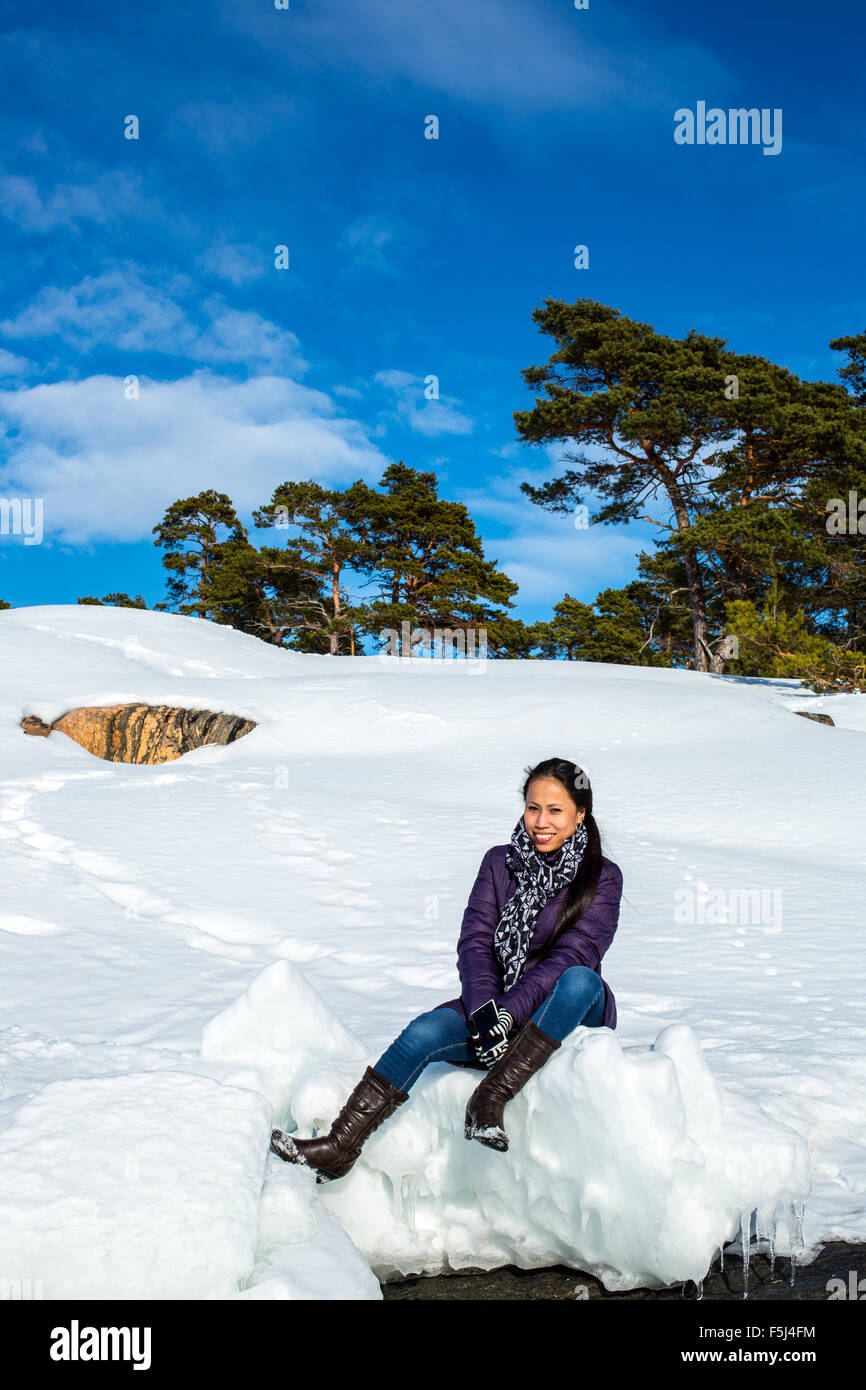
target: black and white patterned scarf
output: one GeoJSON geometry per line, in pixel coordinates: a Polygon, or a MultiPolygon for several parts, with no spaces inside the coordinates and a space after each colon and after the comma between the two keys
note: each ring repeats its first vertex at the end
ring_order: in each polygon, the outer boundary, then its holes
{"type": "Polygon", "coordinates": [[[510,988],[520,977],[524,969],[530,941],[537,918],[546,903],[574,879],[584,854],[588,838],[584,822],[564,843],[557,854],[539,853],[521,818],[514,829],[506,857],[508,868],[517,878],[517,890],[506,904],[494,934],[494,950],[502,968],[505,988],[510,988]]]}

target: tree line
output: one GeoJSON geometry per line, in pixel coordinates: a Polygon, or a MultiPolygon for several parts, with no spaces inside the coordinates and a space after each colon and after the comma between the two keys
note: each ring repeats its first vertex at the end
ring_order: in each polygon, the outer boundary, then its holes
{"type": "MultiPolygon", "coordinates": [[[[255,527],[272,533],[275,544],[255,546],[226,494],[210,491],[172,503],[153,532],[167,572],[167,601],[157,608],[198,615],[299,651],[354,655],[381,644],[383,630],[486,630],[488,656],[579,659],[761,676],[797,676],[816,690],[866,689],[866,333],[833,340],[829,347],[845,355],[838,383],[809,382],[762,357],[731,352],[723,339],[691,332],[677,340],[593,300],[547,301],[532,316],[553,345],[548,362],[522,371],[535,405],[513,415],[519,440],[538,447],[560,444],[564,464],[557,477],[521,488],[532,504],[604,526],[640,519],[655,528],[654,550],[638,554],[638,578],[585,604],[566,592],[545,621],[526,624],[510,614],[518,586],[487,558],[467,507],[438,497],[436,475],[394,463],[375,489],[359,481],[340,491],[309,482],[284,482],[253,516],[255,527]]],[[[142,599],[115,594],[105,598],[144,606],[142,599]]]]}

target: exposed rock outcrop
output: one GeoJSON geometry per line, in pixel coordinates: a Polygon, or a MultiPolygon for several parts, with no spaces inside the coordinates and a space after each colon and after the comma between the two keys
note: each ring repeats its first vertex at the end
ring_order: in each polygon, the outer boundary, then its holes
{"type": "Polygon", "coordinates": [[[793,711],[798,715],[826,725],[835,727],[835,724],[831,717],[822,713],[806,711],[793,711]]]}
{"type": "Polygon", "coordinates": [[[52,726],[47,724],[37,716],[30,715],[21,720],[21,726],[24,732],[31,735],[47,737],[52,732],[52,726]]]}
{"type": "Polygon", "coordinates": [[[186,752],[207,744],[229,744],[256,727],[255,722],[235,715],[159,705],[124,704],[115,706],[75,708],[48,725],[36,716],[27,716],[20,722],[24,733],[45,737],[55,730],[64,733],[100,759],[132,763],[155,764],[176,759],[186,752]]]}

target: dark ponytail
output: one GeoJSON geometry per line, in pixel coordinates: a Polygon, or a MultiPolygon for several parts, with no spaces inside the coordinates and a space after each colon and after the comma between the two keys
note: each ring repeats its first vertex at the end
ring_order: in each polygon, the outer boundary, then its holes
{"type": "Polygon", "coordinates": [[[551,946],[561,934],[576,923],[590,907],[595,897],[603,866],[600,832],[592,813],[593,795],[587,774],[576,763],[560,758],[549,758],[528,770],[522,790],[524,802],[527,798],[529,786],[535,778],[552,777],[561,784],[577,808],[585,810],[584,825],[587,832],[587,844],[577,873],[567,893],[550,941],[551,946]]]}

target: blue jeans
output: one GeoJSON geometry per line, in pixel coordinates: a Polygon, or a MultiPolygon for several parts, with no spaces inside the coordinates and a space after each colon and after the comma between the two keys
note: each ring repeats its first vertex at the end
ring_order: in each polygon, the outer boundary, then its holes
{"type": "MultiPolygon", "coordinates": [[[[461,1014],[446,1005],[424,1013],[411,1021],[375,1064],[375,1070],[402,1091],[407,1092],[427,1064],[434,1061],[452,1062],[487,1070],[478,1060],[469,1040],[468,1027],[461,1014]]],[[[531,1017],[541,1032],[560,1042],[579,1025],[600,1027],[604,1016],[605,992],[600,976],[588,967],[576,966],[564,971],[549,994],[531,1017]]]]}

